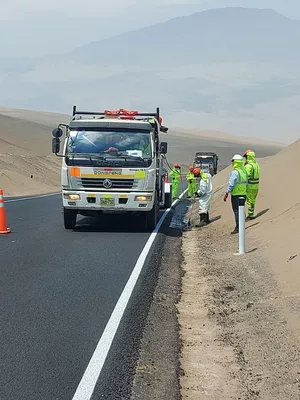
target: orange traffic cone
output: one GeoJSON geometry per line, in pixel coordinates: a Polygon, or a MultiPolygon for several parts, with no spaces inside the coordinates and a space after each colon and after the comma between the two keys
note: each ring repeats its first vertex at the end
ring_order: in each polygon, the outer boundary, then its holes
{"type": "Polygon", "coordinates": [[[11,232],[12,231],[8,228],[7,227],[6,217],[6,213],[4,205],[3,192],[4,191],[0,189],[0,234],[7,234],[11,232]]]}

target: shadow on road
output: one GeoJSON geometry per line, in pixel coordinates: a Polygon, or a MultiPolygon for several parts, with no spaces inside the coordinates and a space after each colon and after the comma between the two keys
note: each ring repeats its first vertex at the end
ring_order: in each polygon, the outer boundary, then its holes
{"type": "MultiPolygon", "coordinates": [[[[98,217],[83,217],[79,219],[75,228],[73,231],[76,232],[100,232],[129,233],[134,233],[138,232],[143,233],[151,233],[151,230],[146,230],[143,226],[143,222],[138,216],[128,215],[102,215],[98,217]]],[[[159,212],[159,219],[163,216],[164,211],[163,210],[159,212]]]]}
{"type": "Polygon", "coordinates": [[[258,250],[258,248],[256,247],[248,251],[246,251],[246,254],[252,253],[258,250]]]}
{"type": "Polygon", "coordinates": [[[210,223],[216,222],[217,221],[221,219],[222,217],[223,216],[219,215],[218,216],[210,218],[210,223]]]}
{"type": "Polygon", "coordinates": [[[245,228],[246,230],[259,224],[261,223],[259,222],[257,222],[253,224],[248,226],[245,228]]]}
{"type": "Polygon", "coordinates": [[[256,218],[257,218],[263,215],[269,211],[270,209],[271,208],[266,208],[268,209],[265,209],[261,211],[258,213],[257,212],[256,218]]]}

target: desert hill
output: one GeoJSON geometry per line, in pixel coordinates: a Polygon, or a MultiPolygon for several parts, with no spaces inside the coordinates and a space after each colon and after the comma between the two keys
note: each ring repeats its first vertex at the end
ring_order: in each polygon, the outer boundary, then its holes
{"type": "MultiPolygon", "coordinates": [[[[300,230],[299,220],[300,216],[300,187],[294,178],[300,167],[299,153],[300,149],[300,139],[274,155],[258,160],[261,166],[261,174],[260,191],[258,197],[256,209],[259,218],[246,223],[246,238],[256,246],[269,260],[274,269],[275,274],[279,276],[284,290],[289,294],[299,293],[300,287],[300,274],[299,266],[300,246],[299,242],[300,230]],[[290,257],[297,255],[291,264],[286,264],[290,257]]],[[[212,209],[214,215],[221,215],[221,219],[215,222],[221,229],[229,232],[234,225],[234,220],[230,202],[223,203],[223,197],[225,192],[230,168],[222,170],[214,179],[215,195],[212,209]]],[[[249,246],[247,250],[251,250],[249,246]]]]}

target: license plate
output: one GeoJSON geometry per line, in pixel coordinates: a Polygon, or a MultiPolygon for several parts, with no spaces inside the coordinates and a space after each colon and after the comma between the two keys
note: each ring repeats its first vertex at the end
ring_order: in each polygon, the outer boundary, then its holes
{"type": "Polygon", "coordinates": [[[100,201],[100,205],[103,206],[115,206],[115,199],[113,198],[101,198],[100,201]]]}
{"type": "Polygon", "coordinates": [[[95,167],[93,170],[95,175],[105,175],[118,176],[122,175],[122,169],[115,169],[111,171],[107,171],[103,169],[95,167]]]}

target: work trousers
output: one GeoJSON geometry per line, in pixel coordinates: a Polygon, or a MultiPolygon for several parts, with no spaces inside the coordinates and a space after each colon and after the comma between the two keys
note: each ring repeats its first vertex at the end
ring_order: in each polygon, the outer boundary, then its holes
{"type": "Polygon", "coordinates": [[[243,197],[246,201],[246,196],[241,196],[237,195],[233,196],[231,194],[231,200],[232,208],[235,218],[236,227],[235,227],[238,231],[239,227],[239,197],[243,197]]]}
{"type": "Polygon", "coordinates": [[[176,199],[178,195],[179,185],[179,180],[173,179],[172,180],[172,194],[173,200],[175,197],[176,199]]]}
{"type": "Polygon", "coordinates": [[[255,206],[256,200],[258,193],[258,189],[252,189],[248,187],[251,185],[248,185],[247,192],[247,200],[248,213],[248,217],[253,218],[254,216],[255,206]]]}
{"type": "Polygon", "coordinates": [[[197,189],[196,184],[196,180],[193,180],[192,183],[188,182],[188,196],[190,197],[194,197],[197,189]]]}

